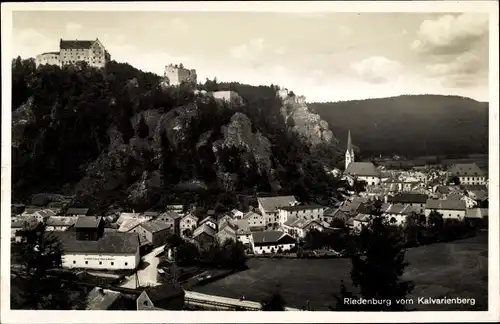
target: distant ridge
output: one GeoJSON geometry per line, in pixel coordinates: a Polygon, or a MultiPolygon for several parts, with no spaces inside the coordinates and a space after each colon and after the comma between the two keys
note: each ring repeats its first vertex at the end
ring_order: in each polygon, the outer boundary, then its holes
{"type": "Polygon", "coordinates": [[[425,155],[444,155],[482,153],[488,153],[488,103],[474,100],[466,97],[437,95],[403,95],[394,97],[335,102],[321,103],[310,103],[309,106],[328,122],[335,135],[343,144],[347,139],[347,131],[351,129],[353,144],[361,149],[364,155],[381,155],[395,154],[412,156],[425,155]]]}

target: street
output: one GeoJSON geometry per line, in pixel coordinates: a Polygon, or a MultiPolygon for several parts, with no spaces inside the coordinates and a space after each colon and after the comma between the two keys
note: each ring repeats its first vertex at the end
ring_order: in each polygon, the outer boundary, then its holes
{"type": "Polygon", "coordinates": [[[159,285],[157,278],[157,269],[159,261],[157,257],[163,250],[165,246],[160,246],[152,251],[146,255],[142,257],[141,262],[137,271],[137,275],[135,274],[127,277],[125,282],[120,287],[135,289],[137,287],[151,286],[155,286],[159,285]],[[138,284],[135,282],[138,278],[138,284]]]}

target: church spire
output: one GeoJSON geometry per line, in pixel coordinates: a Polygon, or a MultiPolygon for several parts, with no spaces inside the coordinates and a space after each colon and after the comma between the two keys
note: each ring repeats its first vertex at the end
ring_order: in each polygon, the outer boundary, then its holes
{"type": "Polygon", "coordinates": [[[345,169],[347,170],[348,167],[351,162],[354,162],[354,152],[352,144],[350,129],[348,132],[348,136],[347,147],[345,157],[345,169]]]}
{"type": "Polygon", "coordinates": [[[349,151],[349,152],[353,149],[352,147],[352,143],[350,130],[349,129],[348,134],[347,147],[347,151],[349,151]]]}

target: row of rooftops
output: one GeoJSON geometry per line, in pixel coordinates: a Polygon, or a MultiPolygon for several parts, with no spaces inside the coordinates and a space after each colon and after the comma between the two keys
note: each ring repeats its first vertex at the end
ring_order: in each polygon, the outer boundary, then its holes
{"type": "MultiPolygon", "coordinates": [[[[389,173],[385,172],[381,169],[376,167],[372,162],[352,162],[346,167],[348,168],[344,171],[348,174],[365,177],[389,177],[389,173]]],[[[449,174],[461,177],[480,176],[485,176],[483,170],[475,163],[464,163],[460,164],[455,164],[450,167],[448,171],[449,174]]]]}

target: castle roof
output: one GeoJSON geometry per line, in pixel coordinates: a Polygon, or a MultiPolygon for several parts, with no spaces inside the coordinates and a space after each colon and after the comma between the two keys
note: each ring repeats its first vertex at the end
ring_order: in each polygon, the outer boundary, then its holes
{"type": "Polygon", "coordinates": [[[60,43],[60,49],[88,49],[94,44],[95,40],[62,40],[61,38],[60,43]]]}

